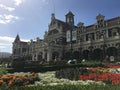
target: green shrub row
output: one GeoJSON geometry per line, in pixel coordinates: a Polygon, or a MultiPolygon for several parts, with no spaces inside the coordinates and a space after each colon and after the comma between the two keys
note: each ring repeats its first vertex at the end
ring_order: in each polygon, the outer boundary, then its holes
{"type": "Polygon", "coordinates": [[[2,86],[1,85],[0,90],[120,90],[120,86],[118,85],[104,85],[106,86],[100,85],[57,85],[55,86],[31,86],[19,87],[15,86],[17,87],[8,87],[2,86]]]}
{"type": "Polygon", "coordinates": [[[82,62],[84,63],[72,64],[61,64],[57,65],[59,64],[53,65],[42,65],[36,66],[26,67],[22,68],[24,67],[20,68],[13,68],[8,70],[8,72],[12,73],[13,72],[31,72],[29,71],[34,72],[32,71],[36,72],[40,72],[53,71],[59,70],[67,68],[71,68],[82,67],[96,67],[100,66],[101,67],[105,67],[105,65],[100,62],[82,62]]]}
{"type": "Polygon", "coordinates": [[[74,77],[77,81],[78,79],[79,81],[80,75],[86,74],[87,75],[91,72],[89,71],[85,68],[66,68],[68,69],[64,69],[58,70],[56,71],[55,76],[60,79],[63,78],[67,79],[74,80],[74,77]]]}

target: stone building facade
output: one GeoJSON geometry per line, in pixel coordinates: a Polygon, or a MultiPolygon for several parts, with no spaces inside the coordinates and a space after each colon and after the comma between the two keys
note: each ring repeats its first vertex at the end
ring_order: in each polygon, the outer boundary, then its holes
{"type": "Polygon", "coordinates": [[[94,24],[87,26],[85,26],[83,22],[79,22],[76,26],[74,23],[74,14],[70,11],[65,15],[66,19],[65,21],[62,21],[56,18],[54,12],[51,16],[51,21],[48,27],[48,31],[46,31],[44,35],[44,39],[42,39],[36,38],[36,41],[30,40],[29,42],[25,42],[21,41],[19,35],[17,35],[14,42],[13,43],[13,55],[16,55],[25,57],[27,59],[36,61],[39,60],[44,59],[48,61],[53,60],[66,60],[75,59],[80,60],[84,59],[91,60],[105,60],[103,59],[107,56],[110,57],[114,57],[114,60],[119,61],[120,59],[120,17],[116,17],[108,20],[105,19],[105,16],[98,14],[96,17],[96,21],[94,24]]]}

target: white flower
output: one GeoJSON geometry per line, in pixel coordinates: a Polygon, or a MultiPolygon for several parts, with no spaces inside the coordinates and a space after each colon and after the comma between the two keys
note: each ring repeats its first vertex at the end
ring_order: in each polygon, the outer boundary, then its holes
{"type": "Polygon", "coordinates": [[[112,68],[108,71],[112,73],[120,74],[120,68],[112,68]]]}
{"type": "Polygon", "coordinates": [[[50,85],[50,86],[57,85],[69,84],[74,85],[79,85],[77,84],[83,85],[96,84],[97,84],[101,85],[102,83],[105,84],[102,82],[96,82],[91,80],[83,81],[82,80],[74,81],[67,79],[59,79],[55,77],[55,72],[47,72],[45,73],[39,73],[39,76],[41,80],[36,82],[35,85],[43,85],[41,86],[50,85]]]}

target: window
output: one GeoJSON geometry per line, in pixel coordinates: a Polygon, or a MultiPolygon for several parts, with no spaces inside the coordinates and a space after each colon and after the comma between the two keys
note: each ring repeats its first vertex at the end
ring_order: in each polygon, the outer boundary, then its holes
{"type": "Polygon", "coordinates": [[[68,38],[70,38],[70,34],[68,34],[68,38]]]}
{"type": "Polygon", "coordinates": [[[104,27],[104,20],[102,19],[100,20],[98,20],[97,23],[98,24],[97,27],[98,28],[104,27]]]}
{"type": "Polygon", "coordinates": [[[84,35],[81,35],[80,37],[80,41],[83,42],[84,40],[84,35]]]}
{"type": "Polygon", "coordinates": [[[93,40],[95,40],[94,33],[91,33],[92,39],[93,40]]]}
{"type": "Polygon", "coordinates": [[[70,18],[70,22],[73,22],[73,20],[71,16],[70,18]]]}
{"type": "Polygon", "coordinates": [[[113,36],[116,36],[118,34],[115,32],[113,32],[113,36]]]}
{"type": "Polygon", "coordinates": [[[90,40],[89,39],[89,34],[86,34],[86,41],[90,40]]]}

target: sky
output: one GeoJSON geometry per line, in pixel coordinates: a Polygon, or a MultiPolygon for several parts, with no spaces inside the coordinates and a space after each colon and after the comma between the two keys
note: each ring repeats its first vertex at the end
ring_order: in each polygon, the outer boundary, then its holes
{"type": "Polygon", "coordinates": [[[12,43],[14,40],[17,34],[19,34],[21,40],[25,41],[29,41],[31,39],[35,40],[38,37],[42,39],[43,39],[44,35],[44,32],[48,30],[48,26],[51,20],[51,13],[55,13],[55,17],[60,20],[65,21],[65,15],[70,11],[72,11],[75,16],[74,18],[75,22],[75,25],[80,22],[84,22],[85,27],[86,26],[96,23],[96,16],[100,13],[105,16],[105,20],[110,19],[115,17],[120,16],[120,10],[119,12],[120,6],[120,0],[0,0],[0,52],[8,52],[12,53],[12,43]]]}

